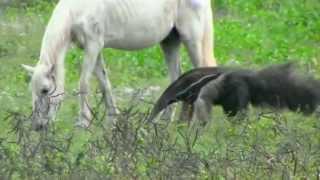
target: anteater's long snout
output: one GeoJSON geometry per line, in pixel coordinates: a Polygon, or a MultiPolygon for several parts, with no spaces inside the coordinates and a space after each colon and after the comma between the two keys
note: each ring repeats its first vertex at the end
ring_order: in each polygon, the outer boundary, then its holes
{"type": "Polygon", "coordinates": [[[189,72],[189,76],[180,76],[183,78],[180,78],[172,83],[164,92],[157,101],[152,110],[150,115],[148,119],[148,122],[153,122],[154,120],[160,112],[169,106],[169,105],[179,101],[185,101],[183,102],[193,103],[196,99],[201,89],[204,85],[220,76],[220,73],[215,73],[203,75],[196,78],[192,76],[194,74],[190,73],[189,72]]]}

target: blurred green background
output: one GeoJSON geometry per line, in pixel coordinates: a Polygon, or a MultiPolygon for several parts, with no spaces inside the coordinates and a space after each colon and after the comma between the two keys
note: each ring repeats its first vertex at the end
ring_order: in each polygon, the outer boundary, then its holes
{"type": "MultiPolygon", "coordinates": [[[[72,95],[77,89],[81,60],[83,55],[80,49],[74,48],[68,54],[66,61],[67,72],[66,89],[68,94],[55,122],[46,135],[31,132],[29,116],[31,109],[31,94],[28,86],[29,76],[21,69],[20,64],[35,64],[38,58],[41,40],[46,24],[57,1],[41,0],[0,0],[0,179],[41,179],[45,178],[62,179],[177,179],[181,177],[185,179],[320,179],[320,121],[315,117],[307,117],[293,113],[277,113],[259,109],[252,109],[250,116],[243,122],[236,122],[226,119],[219,108],[215,109],[214,120],[199,133],[185,124],[174,122],[161,129],[157,137],[154,130],[141,122],[151,104],[141,102],[122,95],[125,90],[147,89],[158,85],[162,91],[169,83],[166,68],[159,46],[135,52],[127,52],[108,49],[104,51],[111,81],[116,93],[120,98],[120,108],[129,115],[119,125],[120,132],[107,132],[96,122],[88,131],[74,128],[73,126],[78,110],[77,97],[72,95]],[[134,105],[135,113],[127,110],[134,105]],[[137,137],[133,141],[130,137],[137,137]]],[[[214,21],[215,55],[220,65],[260,68],[267,65],[294,61],[303,71],[319,77],[320,64],[320,0],[214,0],[213,5],[214,21]]],[[[193,68],[192,67],[184,49],[181,49],[183,71],[193,68]]],[[[99,94],[91,99],[98,117],[102,117],[102,109],[98,104],[99,94]]],[[[159,96],[160,92],[156,92],[155,97],[159,96]]],[[[93,86],[93,93],[97,88],[93,86]]],[[[153,102],[154,98],[147,100],[153,102]]]]}

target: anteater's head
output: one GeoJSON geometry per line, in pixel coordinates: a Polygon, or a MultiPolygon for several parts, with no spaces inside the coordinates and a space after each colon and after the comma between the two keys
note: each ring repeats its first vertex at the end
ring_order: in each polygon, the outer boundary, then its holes
{"type": "Polygon", "coordinates": [[[148,121],[151,122],[156,118],[159,113],[171,104],[180,101],[186,102],[192,104],[196,100],[201,89],[204,85],[220,76],[222,72],[222,68],[212,67],[208,67],[206,68],[200,68],[192,70],[184,74],[170,85],[164,92],[157,101],[152,110],[148,121]]]}

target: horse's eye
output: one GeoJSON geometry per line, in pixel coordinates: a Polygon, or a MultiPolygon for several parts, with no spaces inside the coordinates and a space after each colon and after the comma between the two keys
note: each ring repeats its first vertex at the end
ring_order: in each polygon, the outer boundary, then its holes
{"type": "Polygon", "coordinates": [[[48,89],[42,89],[41,92],[42,95],[47,95],[49,91],[48,89]]]}

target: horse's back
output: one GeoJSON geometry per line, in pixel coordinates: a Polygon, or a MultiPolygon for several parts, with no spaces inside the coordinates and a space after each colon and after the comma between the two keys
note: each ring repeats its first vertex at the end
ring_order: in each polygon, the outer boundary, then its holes
{"type": "Polygon", "coordinates": [[[87,0],[82,0],[84,3],[74,0],[70,0],[65,4],[71,5],[70,10],[74,18],[74,23],[78,28],[89,29],[94,26],[99,26],[103,32],[103,35],[105,47],[110,48],[124,49],[131,50],[140,49],[151,46],[158,43],[164,39],[174,27],[177,13],[178,0],[159,0],[155,1],[145,0],[87,0]],[[76,4],[80,4],[77,7],[76,4]]]}

